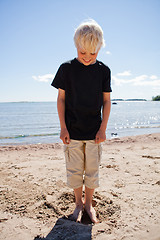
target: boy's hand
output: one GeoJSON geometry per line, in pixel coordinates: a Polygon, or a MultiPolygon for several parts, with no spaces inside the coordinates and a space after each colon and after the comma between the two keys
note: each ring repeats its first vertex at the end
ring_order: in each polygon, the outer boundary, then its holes
{"type": "Polygon", "coordinates": [[[65,144],[69,144],[70,142],[70,138],[69,133],[67,129],[68,128],[63,128],[62,130],[61,128],[60,138],[63,142],[65,144]]]}
{"type": "Polygon", "coordinates": [[[95,139],[95,143],[98,144],[101,142],[104,142],[106,140],[106,136],[105,131],[99,130],[96,135],[95,139]]]}

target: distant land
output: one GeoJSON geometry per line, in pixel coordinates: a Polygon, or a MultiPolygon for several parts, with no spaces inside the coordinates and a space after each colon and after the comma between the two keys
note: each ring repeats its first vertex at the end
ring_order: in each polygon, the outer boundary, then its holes
{"type": "Polygon", "coordinates": [[[120,101],[160,101],[160,95],[156,95],[158,96],[152,97],[152,100],[140,99],[113,99],[110,101],[115,101],[113,102],[120,101]]]}
{"type": "Polygon", "coordinates": [[[110,101],[148,101],[145,99],[113,99],[110,101]]]}
{"type": "Polygon", "coordinates": [[[160,101],[160,95],[155,96],[157,97],[152,97],[152,101],[160,101]]]}

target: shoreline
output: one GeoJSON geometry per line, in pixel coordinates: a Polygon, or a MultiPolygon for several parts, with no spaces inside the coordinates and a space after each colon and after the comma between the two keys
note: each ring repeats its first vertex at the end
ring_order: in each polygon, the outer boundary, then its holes
{"type": "MultiPolygon", "coordinates": [[[[160,196],[159,192],[160,188],[160,152],[159,148],[160,138],[160,133],[142,135],[108,139],[102,144],[103,149],[100,167],[100,187],[96,189],[94,196],[94,205],[100,221],[97,225],[76,223],[68,220],[67,217],[74,209],[74,202],[73,191],[67,187],[64,155],[63,150],[63,143],[40,144],[20,145],[0,146],[0,163],[1,167],[0,182],[0,223],[1,239],[20,240],[40,240],[44,239],[49,240],[54,239],[68,239],[71,235],[73,239],[104,240],[104,239],[113,240],[160,240],[160,196]]],[[[87,221],[85,217],[83,221],[87,221]]]]}
{"type": "MultiPolygon", "coordinates": [[[[48,146],[58,145],[56,144],[60,145],[62,144],[63,146],[63,142],[60,139],[59,137],[59,141],[44,143],[17,143],[9,144],[11,143],[5,144],[1,144],[0,142],[0,150],[1,148],[5,148],[10,147],[8,148],[15,147],[23,147],[23,145],[26,149],[27,148],[31,146],[45,146],[50,145],[48,146]]],[[[105,144],[107,142],[115,142],[113,141],[118,140],[122,139],[121,140],[129,138],[133,138],[133,139],[138,137],[138,138],[140,137],[147,136],[155,134],[160,134],[160,132],[155,132],[157,133],[151,133],[141,134],[131,135],[123,136],[119,137],[117,134],[117,138],[115,134],[115,137],[107,138],[105,142],[101,144],[105,144]]]]}

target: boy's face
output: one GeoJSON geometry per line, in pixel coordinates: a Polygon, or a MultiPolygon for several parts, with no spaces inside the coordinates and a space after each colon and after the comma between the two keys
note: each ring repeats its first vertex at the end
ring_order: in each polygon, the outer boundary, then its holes
{"type": "Polygon", "coordinates": [[[79,62],[83,63],[86,67],[87,66],[91,64],[94,64],[96,61],[97,56],[99,51],[96,52],[96,53],[83,49],[77,48],[77,50],[78,58],[77,58],[79,62]]]}

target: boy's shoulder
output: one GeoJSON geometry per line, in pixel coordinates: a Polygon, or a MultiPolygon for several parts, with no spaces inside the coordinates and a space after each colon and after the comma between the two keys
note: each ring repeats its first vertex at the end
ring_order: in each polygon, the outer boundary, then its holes
{"type": "Polygon", "coordinates": [[[63,72],[61,73],[66,73],[70,71],[71,70],[71,66],[73,66],[73,63],[74,59],[73,59],[66,61],[62,63],[59,67],[59,71],[63,72]]]}
{"type": "Polygon", "coordinates": [[[105,64],[101,61],[97,60],[97,62],[100,68],[105,71],[110,71],[110,68],[105,64]]]}
{"type": "Polygon", "coordinates": [[[71,65],[74,61],[74,59],[73,59],[66,61],[61,64],[61,66],[65,67],[70,66],[71,66],[71,65]]]}

